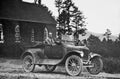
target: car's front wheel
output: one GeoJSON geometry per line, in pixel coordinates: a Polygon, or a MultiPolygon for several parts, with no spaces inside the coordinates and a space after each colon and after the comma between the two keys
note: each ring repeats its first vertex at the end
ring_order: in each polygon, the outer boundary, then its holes
{"type": "Polygon", "coordinates": [[[98,74],[102,71],[103,65],[102,59],[100,57],[96,57],[91,59],[91,65],[92,63],[93,67],[87,67],[88,72],[94,75],[98,74]]]}
{"type": "Polygon", "coordinates": [[[45,65],[45,69],[49,72],[51,72],[55,70],[56,66],[57,65],[45,65]]]}
{"type": "Polygon", "coordinates": [[[82,68],[83,64],[81,58],[78,56],[76,55],[72,55],[70,56],[66,59],[65,66],[67,73],[72,76],[77,76],[78,75],[82,72],[82,68]]]}
{"type": "Polygon", "coordinates": [[[30,55],[28,55],[24,57],[23,62],[23,67],[24,71],[29,72],[33,72],[35,68],[35,64],[33,63],[34,61],[33,57],[30,55]]]}

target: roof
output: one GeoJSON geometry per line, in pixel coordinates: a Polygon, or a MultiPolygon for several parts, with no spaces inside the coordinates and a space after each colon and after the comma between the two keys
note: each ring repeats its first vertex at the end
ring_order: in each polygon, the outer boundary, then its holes
{"type": "Polygon", "coordinates": [[[26,3],[21,1],[23,0],[0,0],[0,19],[7,19],[14,20],[23,21],[34,22],[41,23],[52,24],[56,24],[56,22],[54,18],[48,13],[47,9],[46,9],[41,5],[34,4],[32,3],[26,3]]]}

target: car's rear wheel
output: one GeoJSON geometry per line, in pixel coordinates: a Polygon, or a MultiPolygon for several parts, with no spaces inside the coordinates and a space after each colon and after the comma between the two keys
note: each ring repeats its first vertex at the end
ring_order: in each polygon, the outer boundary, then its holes
{"type": "Polygon", "coordinates": [[[100,57],[96,57],[91,59],[91,65],[92,63],[93,67],[87,67],[87,69],[89,73],[94,75],[98,74],[102,71],[103,65],[102,59],[100,57]]]}
{"type": "Polygon", "coordinates": [[[67,73],[72,76],[77,76],[78,75],[82,72],[82,68],[83,64],[81,58],[78,56],[76,55],[72,55],[70,56],[66,59],[65,66],[67,73]]]}
{"type": "Polygon", "coordinates": [[[56,66],[57,65],[45,65],[45,69],[49,72],[51,72],[55,70],[56,66]]]}
{"type": "Polygon", "coordinates": [[[23,62],[23,68],[25,72],[33,72],[35,68],[34,60],[32,56],[30,55],[28,55],[24,57],[23,62]]]}

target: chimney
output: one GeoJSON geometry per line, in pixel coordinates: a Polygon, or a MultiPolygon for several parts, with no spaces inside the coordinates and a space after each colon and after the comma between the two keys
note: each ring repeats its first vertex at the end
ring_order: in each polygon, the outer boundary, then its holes
{"type": "Polygon", "coordinates": [[[38,4],[41,5],[41,0],[38,0],[38,4]]]}
{"type": "Polygon", "coordinates": [[[34,3],[37,4],[41,5],[41,0],[34,0],[34,3]]]}

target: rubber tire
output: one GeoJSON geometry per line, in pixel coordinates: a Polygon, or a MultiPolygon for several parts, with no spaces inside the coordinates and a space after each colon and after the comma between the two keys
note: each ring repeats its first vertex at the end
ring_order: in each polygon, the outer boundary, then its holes
{"type": "MultiPolygon", "coordinates": [[[[92,68],[91,67],[87,67],[87,71],[91,74],[96,75],[100,73],[102,71],[103,67],[103,62],[101,58],[99,57],[94,57],[96,58],[92,58],[91,61],[91,62],[95,62],[97,60],[97,63],[99,62],[100,66],[99,70],[98,68],[97,71],[91,71],[92,68]]],[[[93,68],[94,68],[94,67],[93,66],[93,68]]],[[[95,63],[95,64],[96,64],[96,63],[95,63]]]]}
{"type": "Polygon", "coordinates": [[[56,65],[45,65],[45,67],[46,71],[51,72],[55,70],[56,69],[56,65]],[[50,70],[49,66],[53,66],[52,67],[50,70]]]}
{"type": "Polygon", "coordinates": [[[82,73],[82,69],[83,65],[82,60],[79,56],[75,55],[73,55],[69,56],[66,60],[65,65],[66,72],[71,76],[76,76],[80,75],[81,71],[82,73]],[[80,65],[78,73],[74,74],[71,73],[68,68],[68,63],[71,58],[73,58],[77,59],[80,65]]]}
{"type": "MultiPolygon", "coordinates": [[[[24,71],[27,72],[33,72],[35,68],[35,64],[33,63],[34,61],[33,57],[30,55],[28,55],[24,57],[23,61],[23,65],[22,66],[24,71]],[[26,69],[25,64],[25,63],[29,58],[30,62],[31,60],[33,64],[32,65],[30,69],[26,69]]],[[[28,62],[29,62],[29,61],[28,60],[28,62]]]]}

